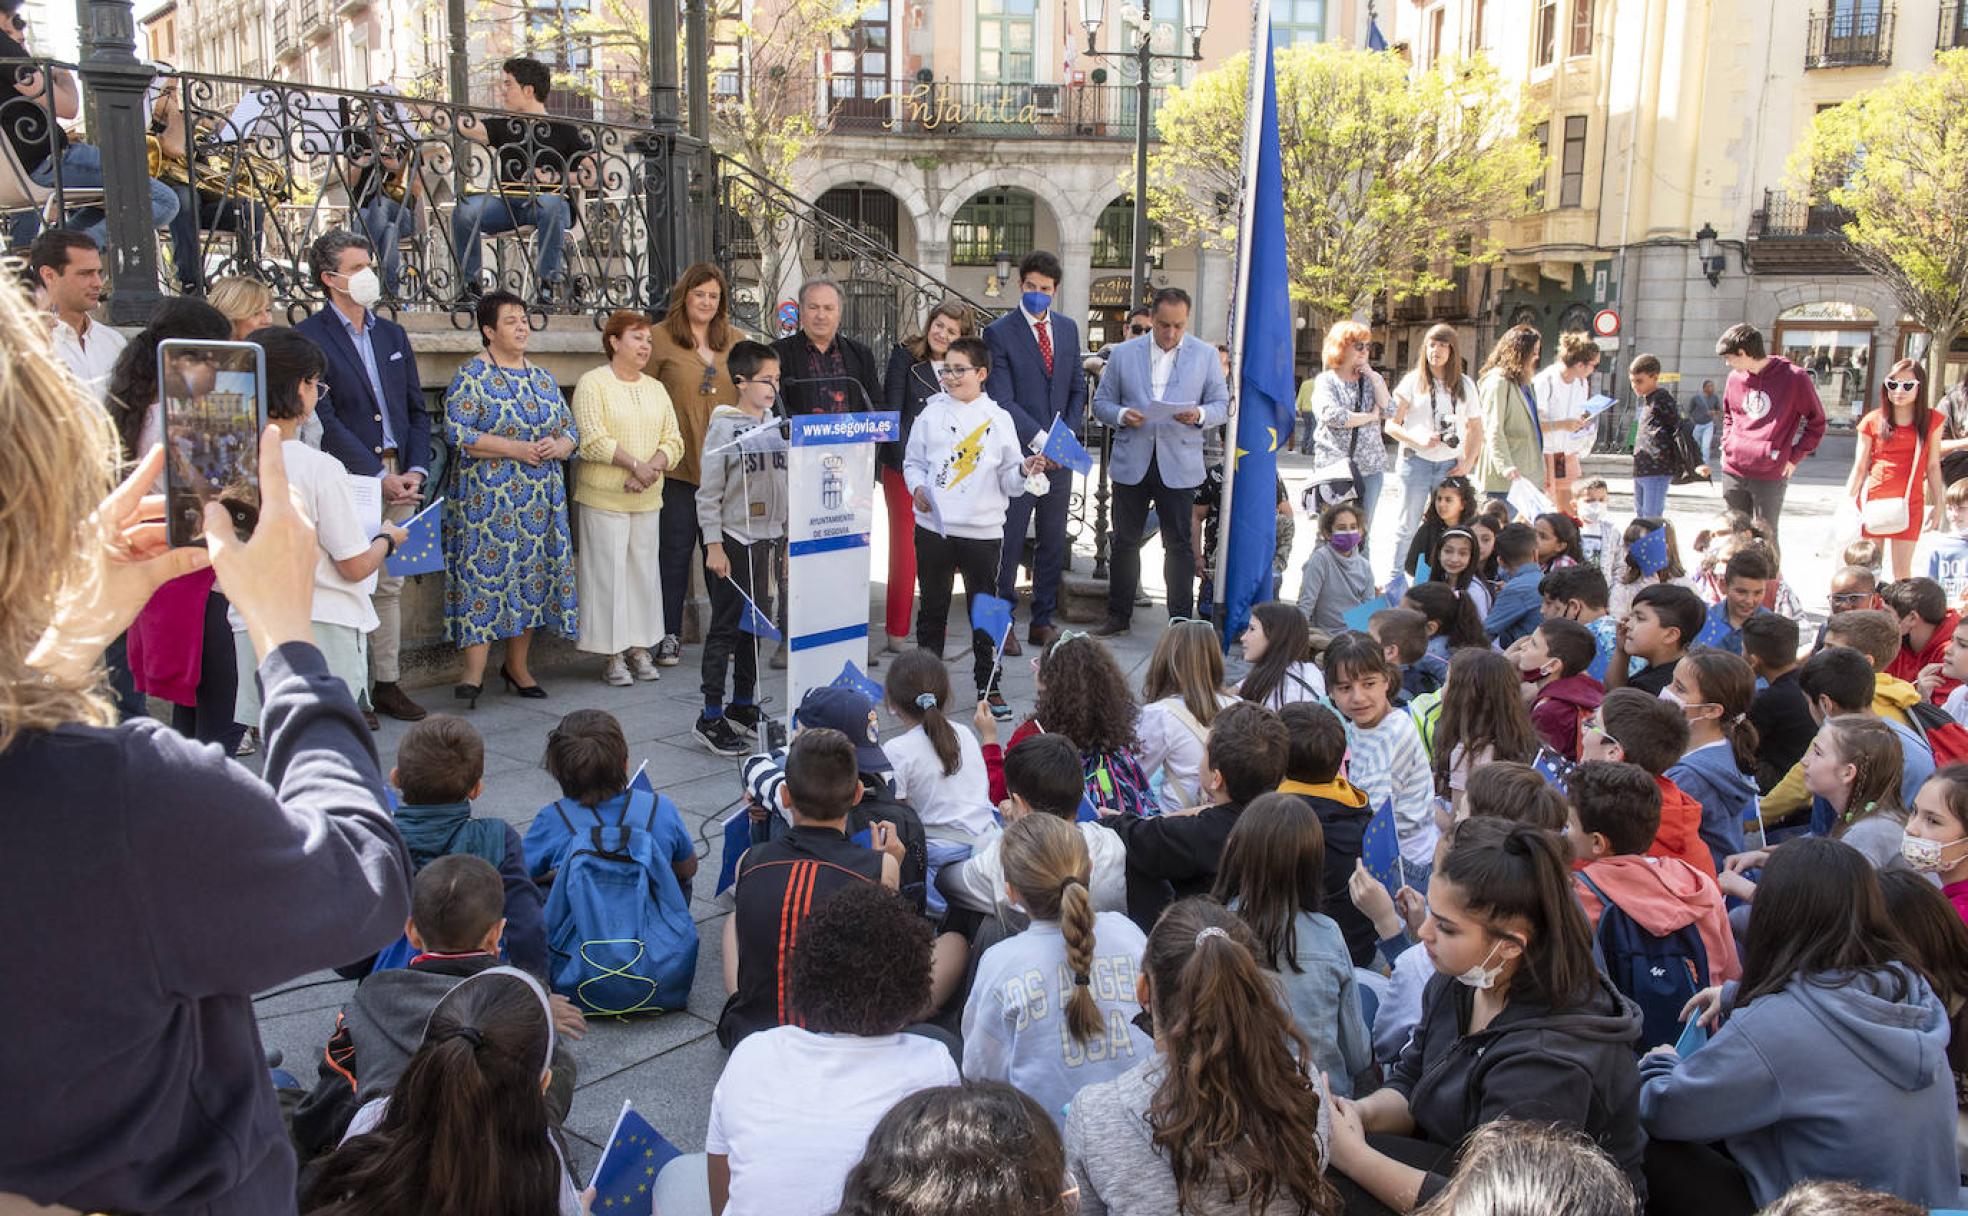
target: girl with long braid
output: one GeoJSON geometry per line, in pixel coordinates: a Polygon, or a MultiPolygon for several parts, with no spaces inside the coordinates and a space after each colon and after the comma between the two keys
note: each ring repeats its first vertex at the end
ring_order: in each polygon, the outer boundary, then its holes
{"type": "Polygon", "coordinates": [[[971,1080],[1004,1080],[1034,1098],[1056,1122],[1064,1122],[1066,1104],[1085,1086],[1116,1077],[1152,1057],[1152,1042],[1133,1022],[1136,977],[1146,942],[1140,929],[1121,912],[1095,913],[1088,885],[1092,868],[1084,838],[1073,824],[1051,815],[1030,813],[1007,827],[1000,849],[1006,889],[1013,906],[1032,918],[1028,928],[984,951],[963,1017],[964,1075],[971,1080]]]}

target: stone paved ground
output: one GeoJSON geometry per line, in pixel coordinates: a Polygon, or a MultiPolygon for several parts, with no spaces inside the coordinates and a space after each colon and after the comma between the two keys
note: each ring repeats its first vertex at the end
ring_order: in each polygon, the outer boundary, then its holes
{"type": "MultiPolygon", "coordinates": [[[[580,1082],[569,1123],[578,1171],[585,1177],[625,1097],[686,1151],[702,1150],[711,1092],[726,1058],[712,1031],[724,997],[721,975],[723,905],[705,899],[718,869],[716,824],[739,798],[735,761],[705,752],[688,733],[699,705],[696,646],[657,683],[617,689],[600,683],[598,660],[538,673],[551,699],[528,702],[489,687],[470,718],[486,738],[485,792],[477,813],[501,817],[521,830],[559,791],[539,765],[547,732],[562,714],[579,707],[602,707],[620,718],[635,760],[645,759],[659,788],[677,804],[705,859],[692,909],[702,930],[698,974],[687,1011],[631,1021],[596,1021],[575,1049],[580,1082]]],[[[1833,437],[1797,477],[1786,506],[1784,570],[1811,611],[1823,613],[1827,577],[1838,561],[1829,544],[1829,517],[1852,456],[1849,437],[1833,437]]],[[[353,985],[324,973],[299,978],[257,1002],[264,1045],[284,1052],[288,1068],[311,1084],[317,1055],[353,985]]],[[[1719,489],[1687,486],[1670,493],[1670,511],[1684,547],[1720,504],[1719,489]]],[[[1160,607],[1137,611],[1134,630],[1111,646],[1136,685],[1164,618],[1160,607]]],[[[1377,567],[1386,575],[1398,487],[1390,476],[1374,536],[1377,567]]],[[[1589,462],[1614,485],[1614,515],[1624,519],[1631,508],[1629,469],[1623,460],[1589,462]]],[[[1015,707],[1029,710],[1033,689],[1029,662],[1017,658],[1006,663],[1004,689],[1015,707]]],[[[1301,518],[1285,595],[1296,595],[1296,568],[1311,549],[1313,528],[1301,518]]],[[[1284,471],[1293,502],[1309,471],[1309,461],[1288,455],[1284,471]]],[[[386,719],[379,740],[386,768],[406,727],[386,719]]],[[[1160,592],[1160,554],[1152,543],[1142,565],[1152,593],[1160,592]]],[[[416,694],[429,708],[449,710],[449,689],[437,686],[416,694]]],[[[953,641],[953,682],[968,688],[968,652],[957,658],[953,641]]],[[[881,588],[871,594],[871,619],[880,622],[881,588]]],[[[874,569],[886,568],[879,535],[874,569]]],[[[1079,568],[1090,569],[1090,555],[1080,555],[1079,568]]]]}

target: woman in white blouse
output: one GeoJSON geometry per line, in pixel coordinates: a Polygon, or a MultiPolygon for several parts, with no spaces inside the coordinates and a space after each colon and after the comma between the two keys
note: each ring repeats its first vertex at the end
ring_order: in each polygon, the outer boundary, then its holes
{"type": "Polygon", "coordinates": [[[1206,756],[1206,743],[1210,727],[1220,709],[1236,703],[1238,698],[1224,689],[1224,664],[1213,627],[1205,621],[1178,621],[1164,631],[1151,657],[1143,685],[1144,706],[1137,726],[1141,768],[1153,778],[1159,768],[1157,792],[1160,805],[1165,812],[1201,805],[1200,775],[1206,756]]]}
{"type": "Polygon", "coordinates": [[[1434,489],[1450,476],[1467,475],[1482,444],[1481,416],[1475,405],[1475,383],[1465,372],[1455,328],[1439,324],[1427,331],[1416,366],[1400,382],[1393,392],[1393,414],[1384,431],[1398,442],[1402,495],[1394,552],[1397,565],[1406,561],[1408,548],[1434,489]]]}

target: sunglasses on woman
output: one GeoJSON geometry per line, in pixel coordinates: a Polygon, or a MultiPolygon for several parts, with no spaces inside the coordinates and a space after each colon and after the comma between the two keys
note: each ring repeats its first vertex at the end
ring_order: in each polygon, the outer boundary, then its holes
{"type": "Polygon", "coordinates": [[[1912,379],[1904,380],[1888,379],[1883,382],[1885,387],[1888,391],[1911,392],[1916,391],[1919,387],[1919,381],[1912,379]]]}

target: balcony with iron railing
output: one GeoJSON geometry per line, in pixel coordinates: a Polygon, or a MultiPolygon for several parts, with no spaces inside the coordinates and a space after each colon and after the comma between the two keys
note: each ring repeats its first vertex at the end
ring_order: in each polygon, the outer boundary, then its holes
{"type": "Polygon", "coordinates": [[[1891,65],[1896,9],[1891,3],[1872,4],[1857,0],[1849,4],[1837,4],[1812,14],[1808,24],[1805,68],[1810,69],[1880,66],[1891,65]]]}
{"type": "Polygon", "coordinates": [[[296,55],[299,49],[294,28],[294,17],[287,5],[284,4],[274,10],[271,20],[271,31],[273,48],[277,58],[285,59],[296,55]]]}
{"type": "MultiPolygon", "coordinates": [[[[895,134],[953,139],[1090,139],[1133,140],[1140,100],[1136,86],[1121,84],[1008,84],[935,81],[911,83],[878,96],[831,96],[819,118],[830,131],[843,134],[895,134]]],[[[1150,92],[1150,122],[1158,112],[1169,90],[1157,86],[1150,92]]],[[[836,82],[844,88],[852,82],[842,77],[836,82]]],[[[868,91],[867,81],[861,80],[862,92],[868,91]]]]}
{"type": "Polygon", "coordinates": [[[1859,270],[1844,236],[1844,228],[1852,219],[1849,211],[1828,203],[1814,201],[1803,193],[1766,189],[1762,206],[1752,213],[1747,235],[1751,254],[1759,274],[1824,274],[1855,273],[1859,270]]]}
{"type": "Polygon", "coordinates": [[[1946,0],[1940,5],[1937,24],[1936,52],[1968,48],[1968,0],[1946,0]]]}

